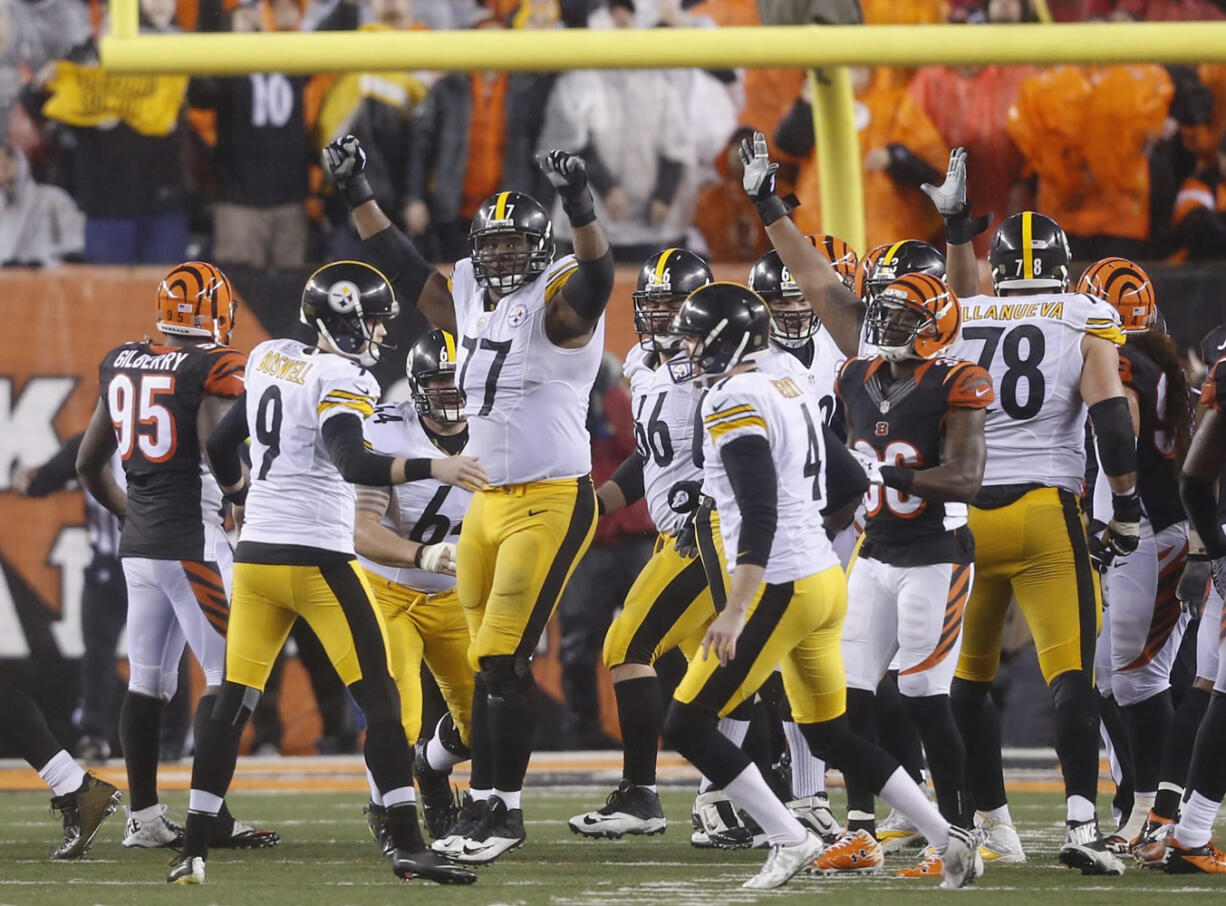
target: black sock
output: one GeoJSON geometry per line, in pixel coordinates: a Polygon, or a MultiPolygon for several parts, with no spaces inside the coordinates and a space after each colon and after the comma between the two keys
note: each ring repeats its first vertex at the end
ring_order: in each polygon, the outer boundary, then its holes
{"type": "Polygon", "coordinates": [[[731,782],[753,763],[748,756],[718,731],[718,715],[713,711],[695,703],[682,703],[675,700],[671,703],[664,725],[665,739],[672,748],[688,760],[710,780],[714,789],[721,789],[731,782]]]}
{"type": "Polygon", "coordinates": [[[772,735],[772,714],[765,701],[757,700],[753,706],[750,722],[742,748],[758,768],[768,786],[778,799],[785,804],[792,799],[791,792],[785,780],[774,769],[772,735]]]}
{"type": "MultiPolygon", "coordinates": [[[[1210,700],[1210,691],[1194,685],[1187,690],[1174,715],[1168,732],[1159,775],[1159,781],[1185,787],[1197,732],[1210,700]]],[[[1181,794],[1175,790],[1159,788],[1153,809],[1159,816],[1174,820],[1180,806],[1181,794]]]]}
{"type": "Polygon", "coordinates": [[[41,770],[63,747],[52,733],[41,710],[32,698],[6,680],[0,678],[0,727],[4,728],[7,738],[23,758],[36,770],[41,770]]]}
{"type": "Polygon", "coordinates": [[[904,699],[913,718],[926,750],[939,810],[945,819],[956,826],[969,830],[973,825],[973,811],[965,772],[966,762],[965,746],[953,717],[948,694],[904,699]]]}
{"type": "Polygon", "coordinates": [[[493,788],[505,792],[521,791],[531,754],[536,718],[536,688],[528,671],[526,684],[512,689],[504,689],[502,693],[489,697],[489,723],[493,753],[493,788]]]}
{"type": "MultiPolygon", "coordinates": [[[[877,741],[877,727],[875,715],[875,694],[866,690],[848,689],[846,714],[850,730],[861,740],[876,747],[877,741]]],[[[854,811],[870,815],[875,813],[875,790],[858,779],[859,775],[854,771],[849,775],[841,764],[838,768],[844,772],[849,816],[847,827],[853,831],[863,829],[875,834],[875,820],[859,819],[851,820],[850,813],[854,811]]]]}
{"type": "MultiPolygon", "coordinates": [[[[210,693],[202,696],[197,706],[193,722],[193,738],[198,742],[205,732],[205,728],[212,715],[213,708],[217,700],[217,693],[210,693]]],[[[214,835],[211,839],[215,840],[219,838],[224,839],[233,833],[234,820],[224,800],[213,828],[214,835]]]]}
{"type": "Polygon", "coordinates": [[[1226,792],[1226,694],[1214,691],[1196,736],[1188,779],[1188,787],[1206,798],[1219,803],[1226,792]]]}
{"type": "Polygon", "coordinates": [[[986,811],[1002,807],[1007,804],[1001,756],[1001,733],[998,713],[989,692],[990,684],[955,678],[952,683],[950,700],[952,712],[966,748],[967,775],[973,800],[973,808],[986,811]]]}
{"type": "Polygon", "coordinates": [[[412,754],[402,724],[397,721],[382,719],[377,721],[368,721],[364,750],[365,760],[377,787],[384,795],[393,790],[413,787],[412,754]]]}
{"type": "Polygon", "coordinates": [[[1064,776],[1066,798],[1079,795],[1094,804],[1097,795],[1099,752],[1098,711],[1095,700],[1096,694],[1086,673],[1080,670],[1070,670],[1055,677],[1051,684],[1055,715],[1055,745],[1064,776]]]}
{"type": "Polygon", "coordinates": [[[1162,756],[1174,713],[1168,689],[1134,705],[1122,709],[1128,726],[1134,791],[1147,792],[1156,791],[1160,776],[1162,756]]]}
{"type": "Polygon", "coordinates": [[[847,715],[820,723],[799,725],[812,753],[843,773],[846,780],[868,790],[874,795],[878,794],[899,767],[896,761],[877,745],[865,740],[852,731],[847,715]]]}
{"type": "Polygon", "coordinates": [[[474,693],[470,727],[470,747],[472,751],[470,771],[470,788],[478,790],[491,790],[494,785],[492,740],[489,720],[488,691],[479,672],[475,677],[474,693]]]}
{"type": "Polygon", "coordinates": [[[420,852],[426,848],[422,837],[415,803],[402,803],[387,807],[386,812],[393,843],[397,849],[413,852],[420,852]]]}
{"type": "Polygon", "coordinates": [[[924,753],[920,733],[896,685],[895,673],[885,676],[877,688],[874,705],[876,727],[880,746],[893,758],[899,762],[917,784],[923,782],[924,753]]]}
{"type": "Polygon", "coordinates": [[[158,804],[157,779],[159,757],[161,717],[165,703],[160,699],[129,691],[126,694],[120,711],[119,732],[127,773],[129,790],[128,795],[131,811],[137,811],[158,804]]]}
{"type": "MultiPolygon", "coordinates": [[[[191,782],[192,788],[224,798],[233,776],[242,732],[245,722],[238,726],[219,720],[209,720],[198,732],[191,782]]],[[[184,836],[183,855],[207,857],[209,844],[218,832],[225,830],[217,816],[197,811],[189,810],[184,836]]]]}
{"type": "Polygon", "coordinates": [[[664,705],[658,680],[654,675],[633,678],[614,683],[613,688],[616,697],[623,750],[623,777],[635,785],[648,786],[656,784],[657,753],[664,719],[664,705]]]}

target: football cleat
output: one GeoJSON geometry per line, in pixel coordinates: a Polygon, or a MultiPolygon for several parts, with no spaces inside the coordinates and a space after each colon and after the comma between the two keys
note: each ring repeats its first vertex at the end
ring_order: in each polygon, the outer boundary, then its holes
{"type": "Polygon", "coordinates": [[[766,890],[780,887],[813,862],[823,851],[823,842],[814,834],[806,831],[805,840],[795,844],[776,844],[771,846],[768,857],[759,873],[745,882],[742,888],[766,890]]]}
{"type": "Polygon", "coordinates": [[[1011,824],[977,815],[976,819],[981,837],[979,852],[985,862],[998,862],[1002,864],[1020,864],[1026,862],[1026,855],[1016,830],[1011,824]]]}
{"type": "Polygon", "coordinates": [[[182,885],[202,885],[205,881],[205,859],[200,857],[183,857],[171,863],[172,868],[167,877],[167,883],[182,885]]]}
{"type": "Polygon", "coordinates": [[[1160,817],[1151,810],[1137,837],[1130,846],[1130,852],[1141,867],[1154,868],[1162,868],[1166,860],[1167,842],[1174,828],[1174,822],[1170,819],[1160,817]]]}
{"type": "Polygon", "coordinates": [[[1125,837],[1118,833],[1114,833],[1103,838],[1103,843],[1107,850],[1112,853],[1119,856],[1128,855],[1130,850],[1129,841],[1125,837]]]}
{"type": "Polygon", "coordinates": [[[754,833],[744,825],[733,803],[722,791],[712,790],[696,796],[691,817],[695,832],[691,836],[691,844],[697,848],[723,848],[727,849],[748,848],[754,846],[754,833]]]}
{"type": "Polygon", "coordinates": [[[434,852],[447,855],[460,850],[463,842],[475,829],[487,810],[487,800],[474,800],[468,792],[464,792],[457,815],[449,834],[434,841],[431,847],[434,852]]]}
{"type": "Polygon", "coordinates": [[[862,829],[855,831],[844,831],[834,843],[826,848],[813,864],[812,868],[821,873],[846,873],[869,874],[878,872],[884,866],[884,852],[879,842],[868,831],[862,829]]]}
{"type": "Polygon", "coordinates": [[[116,787],[88,772],[78,790],[51,799],[51,810],[61,812],[63,820],[63,843],[52,852],[51,858],[55,860],[65,860],[81,858],[86,855],[103,821],[116,810],[122,795],[116,787]]]}
{"type": "Polygon", "coordinates": [[[385,807],[371,802],[362,810],[370,833],[382,853],[386,856],[391,856],[395,848],[392,838],[390,825],[385,807]]]}
{"type": "Polygon", "coordinates": [[[521,808],[511,809],[498,797],[490,797],[486,811],[470,834],[462,839],[458,848],[453,848],[446,852],[446,858],[466,864],[489,864],[510,850],[521,846],[526,839],[521,808]]]}
{"type": "Polygon", "coordinates": [[[1066,823],[1066,838],[1059,850],[1058,857],[1061,863],[1071,868],[1077,868],[1087,875],[1100,875],[1123,876],[1124,866],[1121,860],[1108,850],[1104,841],[1099,832],[1096,818],[1087,821],[1066,823]]]}
{"type": "Polygon", "coordinates": [[[927,842],[922,834],[909,818],[897,810],[893,808],[885,819],[878,825],[876,837],[882,845],[883,852],[890,853],[904,848],[913,847],[917,848],[924,846],[927,842]]]}
{"type": "Polygon", "coordinates": [[[150,848],[172,847],[181,845],[183,837],[183,828],[174,821],[166,816],[166,806],[162,803],[158,816],[151,820],[142,820],[133,816],[130,809],[126,810],[128,818],[125,827],[125,837],[122,843],[123,847],[150,848]]]}
{"type": "Polygon", "coordinates": [[[943,859],[933,846],[928,846],[923,849],[921,860],[917,864],[901,869],[895,874],[899,877],[920,878],[940,878],[943,874],[943,859]]]}
{"type": "Polygon", "coordinates": [[[224,834],[216,834],[210,838],[209,847],[219,849],[249,849],[268,848],[278,845],[281,839],[278,832],[258,829],[235,819],[229,832],[224,834]]]}
{"type": "Polygon", "coordinates": [[[807,798],[792,800],[786,804],[790,812],[809,830],[816,834],[827,845],[836,840],[842,829],[830,808],[827,794],[823,792],[807,798]]]}
{"type": "Polygon", "coordinates": [[[414,771],[420,794],[423,818],[427,829],[433,839],[437,840],[449,835],[458,815],[458,808],[450,784],[450,770],[440,771],[430,767],[426,754],[426,741],[422,740],[415,746],[414,771]]]}
{"type": "Polygon", "coordinates": [[[1166,845],[1167,856],[1165,868],[1167,873],[1175,874],[1196,873],[1226,874],[1226,853],[1216,848],[1212,840],[1201,846],[1188,848],[1183,847],[1172,833],[1166,845]]]}
{"type": "Polygon", "coordinates": [[[624,778],[616,789],[609,795],[604,806],[598,810],[571,818],[568,823],[573,833],[596,838],[619,838],[627,834],[652,835],[664,833],[667,825],[657,793],[647,788],[635,785],[624,778]]]}
{"type": "Polygon", "coordinates": [[[394,849],[391,858],[394,873],[403,880],[423,879],[442,884],[466,885],[476,882],[476,873],[449,863],[445,858],[428,849],[413,851],[394,849]]]}
{"type": "Polygon", "coordinates": [[[983,860],[976,845],[976,836],[973,831],[951,826],[949,830],[949,841],[940,854],[943,880],[940,886],[945,889],[958,889],[970,885],[983,874],[984,868],[983,860]]]}

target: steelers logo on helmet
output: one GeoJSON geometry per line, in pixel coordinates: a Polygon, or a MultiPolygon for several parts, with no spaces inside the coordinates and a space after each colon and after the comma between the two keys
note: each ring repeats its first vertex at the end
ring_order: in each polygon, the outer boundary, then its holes
{"type": "Polygon", "coordinates": [[[410,394],[416,410],[419,414],[443,425],[456,425],[464,420],[463,412],[467,397],[456,385],[456,353],[454,337],[445,331],[435,329],[422,334],[411,347],[406,362],[406,374],[409,384],[410,394]]]}
{"type": "Polygon", "coordinates": [[[960,329],[961,313],[956,295],[943,280],[928,274],[917,273],[904,276],[889,284],[873,296],[866,315],[869,342],[878,348],[880,355],[888,361],[902,361],[908,359],[928,360],[937,356],[955,340],[960,329]]]}
{"type": "Polygon", "coordinates": [[[1087,268],[1078,281],[1076,291],[1094,296],[1111,304],[1120,315],[1122,328],[1125,333],[1138,333],[1146,331],[1155,323],[1157,316],[1156,299],[1153,286],[1145,270],[1133,261],[1118,257],[1109,257],[1100,260],[1087,268]]]}
{"type": "Polygon", "coordinates": [[[399,307],[390,283],[379,270],[363,262],[345,260],[324,265],[310,276],[303,291],[300,310],[300,320],[323,335],[335,351],[364,365],[371,365],[378,360],[382,350],[394,348],[373,338],[377,324],[398,315],[399,307]]]}
{"type": "Polygon", "coordinates": [[[524,193],[505,191],[491,196],[481,203],[472,220],[469,235],[470,252],[474,276],[481,286],[500,297],[506,295],[535,280],[546,271],[554,256],[551,221],[544,207],[532,197],[524,193]]]}
{"type": "Polygon", "coordinates": [[[634,328],[639,337],[640,346],[646,350],[672,348],[674,344],[669,336],[669,328],[677,311],[690,293],[710,283],[713,279],[709,266],[699,255],[684,249],[668,248],[651,255],[642,265],[632,297],[634,308],[634,328]]]}
{"type": "Polygon", "coordinates": [[[1007,293],[1066,292],[1069,282],[1068,267],[1071,257],[1067,236],[1057,222],[1043,214],[1025,210],[1007,218],[994,235],[988,255],[993,285],[998,295],[1007,293]]]}
{"type": "Polygon", "coordinates": [[[748,287],[732,282],[714,282],[689,295],[674,319],[671,331],[681,339],[681,349],[667,364],[674,383],[698,380],[725,374],[740,364],[756,360],[769,349],[771,317],[766,305],[760,296],[748,287]]]}

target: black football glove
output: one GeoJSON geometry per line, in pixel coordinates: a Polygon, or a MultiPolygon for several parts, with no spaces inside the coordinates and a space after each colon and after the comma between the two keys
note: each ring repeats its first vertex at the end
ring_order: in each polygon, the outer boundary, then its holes
{"type": "Polygon", "coordinates": [[[1112,494],[1113,514],[1103,537],[1103,542],[1118,556],[1125,557],[1135,551],[1139,545],[1142,510],[1139,494],[1134,490],[1127,494],[1112,494]]]}
{"type": "Polygon", "coordinates": [[[1189,556],[1177,586],[1176,595],[1182,610],[1194,618],[1199,616],[1203,607],[1211,577],[1210,561],[1203,553],[1189,556]]]}
{"type": "Polygon", "coordinates": [[[699,554],[696,533],[696,521],[702,508],[701,482],[692,480],[677,482],[670,488],[668,502],[671,509],[680,514],[689,514],[675,540],[675,550],[684,558],[691,559],[699,554]]]}
{"type": "Polygon", "coordinates": [[[572,227],[577,228],[587,225],[596,219],[593,198],[588,188],[586,165],[581,156],[562,150],[551,150],[538,156],[538,164],[558,193],[572,227]]]}
{"type": "Polygon", "coordinates": [[[358,138],[352,134],[348,134],[330,143],[321,152],[322,165],[351,209],[355,208],[374,198],[374,193],[364,172],[367,158],[358,138]]]}
{"type": "Polygon", "coordinates": [[[1087,540],[1090,559],[1093,566],[1100,574],[1105,574],[1115,558],[1115,552],[1103,541],[1106,525],[1100,521],[1095,520],[1090,523],[1087,540]]]}

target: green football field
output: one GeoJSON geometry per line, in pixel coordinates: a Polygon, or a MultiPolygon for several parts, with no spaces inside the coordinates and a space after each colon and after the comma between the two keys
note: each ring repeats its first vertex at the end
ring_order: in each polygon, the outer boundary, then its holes
{"type": "Polygon", "coordinates": [[[45,796],[31,793],[0,793],[4,829],[0,855],[0,904],[140,906],[147,904],[217,904],[223,906],[438,904],[457,906],[712,906],[719,904],[800,904],[814,901],[877,904],[931,902],[944,897],[975,898],[997,903],[1091,904],[1160,903],[1177,894],[1181,903],[1226,903],[1226,877],[1172,876],[1131,868],[1123,878],[1088,878],[1057,865],[1054,854],[1063,833],[1060,797],[1050,794],[1018,794],[1012,806],[1031,860],[1024,866],[992,867],[972,891],[941,892],[934,881],[894,878],[893,871],[907,864],[916,850],[888,857],[889,872],[878,877],[837,879],[800,876],[781,891],[757,892],[739,888],[763,861],[761,851],[697,851],[688,843],[691,790],[671,787],[663,791],[666,814],[673,823],[663,836],[595,842],[572,835],[565,822],[569,816],[598,804],[607,791],[589,787],[531,788],[526,795],[528,843],[493,866],[480,869],[478,882],[472,887],[441,887],[419,881],[403,884],[396,879],[368,836],[357,793],[234,793],[230,803],[240,817],[281,831],[284,842],[275,849],[243,853],[219,852],[209,859],[207,884],[200,888],[169,886],[164,883],[170,851],[133,851],[121,849],[122,812],[107,820],[87,861],[59,865],[46,859],[58,833],[45,796]]]}

